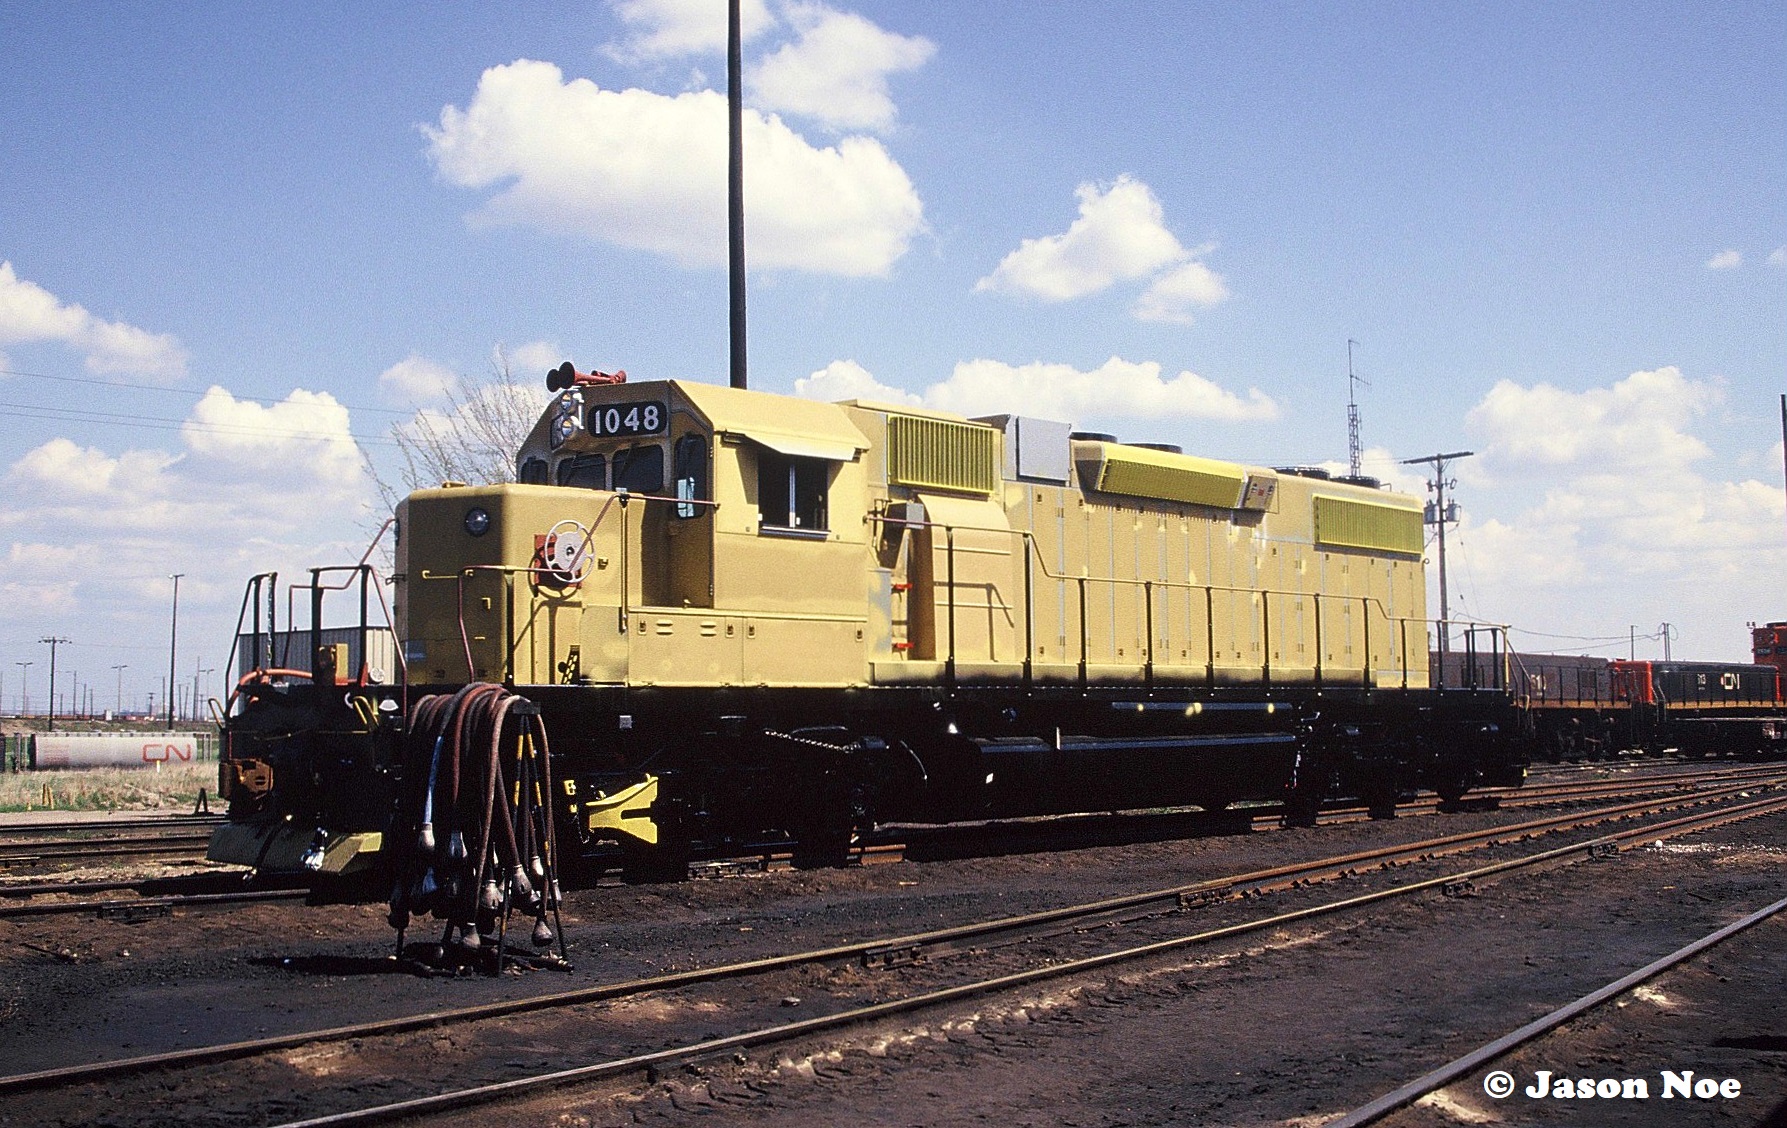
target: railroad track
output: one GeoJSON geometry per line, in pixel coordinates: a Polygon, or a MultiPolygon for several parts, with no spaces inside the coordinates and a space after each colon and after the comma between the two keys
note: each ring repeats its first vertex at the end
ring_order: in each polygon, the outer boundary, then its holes
{"type": "MultiPolygon", "coordinates": [[[[1323,1128],[1360,1128],[1372,1124],[1441,1089],[1600,1006],[1787,910],[1787,898],[1782,898],[1639,969],[1546,1014],[1326,1124],[1323,1128]]],[[[1513,1095],[1511,1075],[1502,1074],[1509,1079],[1509,1087],[1497,1096],[1513,1095]]]]}
{"type": "Polygon", "coordinates": [[[213,829],[226,820],[220,815],[199,814],[145,817],[127,817],[49,822],[0,822],[0,843],[22,837],[45,836],[73,836],[112,833],[123,831],[150,831],[180,829],[213,829]]]}
{"type": "MultiPolygon", "coordinates": [[[[1272,804],[1253,810],[1081,816],[967,827],[895,828],[872,834],[855,852],[859,864],[887,864],[913,857],[929,860],[1180,838],[1198,834],[1270,831],[1282,825],[1282,809],[1272,804]]],[[[0,918],[79,914],[130,919],[163,915],[184,907],[211,909],[303,899],[308,887],[289,880],[274,888],[223,888],[240,877],[201,874],[175,878],[0,884],[0,918]],[[100,893],[136,892],[138,897],[94,899],[100,893]]],[[[1781,768],[1747,767],[1708,771],[1703,769],[1642,778],[1486,791],[1481,798],[1499,805],[1524,807],[1667,794],[1779,777],[1781,768]]],[[[793,868],[792,843],[770,843],[749,853],[691,862],[689,877],[716,878],[781,871],[793,868]]],[[[114,852],[102,841],[84,848],[80,841],[50,844],[62,849],[55,860],[95,859],[159,852],[152,843],[126,844],[114,852]]],[[[1369,818],[1364,807],[1338,804],[1320,814],[1319,825],[1339,825],[1369,818]]],[[[1398,806],[1398,814],[1431,814],[1445,807],[1437,797],[1425,795],[1398,806]]],[[[216,826],[221,819],[181,820],[181,826],[216,826]]],[[[0,841],[0,865],[8,864],[7,848],[24,845],[0,841]]],[[[204,839],[195,836],[182,846],[200,853],[204,839]]],[[[71,823],[70,829],[92,831],[92,824],[71,823]]]]}
{"type": "Polygon", "coordinates": [[[76,861],[99,861],[118,858],[173,854],[182,856],[204,852],[210,840],[210,830],[175,829],[159,833],[123,835],[100,838],[41,838],[0,842],[0,867],[76,861]]]}
{"type": "MultiPolygon", "coordinates": [[[[1169,952],[1421,893],[1467,890],[1471,883],[1523,869],[1600,856],[1737,820],[1787,812],[1787,794],[1754,795],[1754,780],[1705,790],[1461,834],[919,934],[889,937],[625,982],[356,1025],[0,1078],[0,1101],[31,1092],[35,1099],[130,1075],[231,1063],[323,1044],[384,1038],[451,1025],[457,1042],[474,1027],[493,1029],[501,1019],[747,980],[752,982],[813,965],[850,965],[899,973],[910,967],[936,968],[941,957],[960,952],[1017,954],[1022,941],[1061,937],[1101,950],[987,976],[957,973],[955,982],[865,1006],[852,1006],[792,1022],[760,1016],[740,1029],[698,1041],[654,1048],[622,1047],[596,1062],[451,1087],[443,1080],[405,1079],[410,1090],[441,1084],[444,1090],[294,1123],[311,1127],[382,1122],[533,1094],[803,1040],[908,1013],[1087,973],[1169,952]],[[1250,899],[1265,893],[1367,874],[1545,835],[1578,831],[1616,821],[1636,821],[1640,825],[1467,869],[1395,884],[1357,895],[1186,934],[1181,924],[1194,911],[1250,899]],[[1168,934],[1113,949],[1107,939],[1145,925],[1168,934]]],[[[352,1092],[320,1097],[338,1107],[352,1092]]]]}

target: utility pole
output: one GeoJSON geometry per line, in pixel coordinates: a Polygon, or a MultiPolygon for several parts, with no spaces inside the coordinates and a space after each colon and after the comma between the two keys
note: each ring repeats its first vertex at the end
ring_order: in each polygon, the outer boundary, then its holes
{"type": "Polygon", "coordinates": [[[112,667],[117,676],[117,698],[116,711],[120,717],[123,713],[122,678],[122,671],[128,668],[128,664],[119,664],[112,667]]]}
{"type": "Polygon", "coordinates": [[[175,695],[173,691],[176,679],[175,665],[177,646],[178,599],[179,581],[184,574],[173,574],[169,577],[173,580],[173,596],[170,641],[169,671],[166,686],[168,691],[166,695],[167,709],[167,730],[172,731],[175,725],[174,702],[175,695]]]}
{"type": "Polygon", "coordinates": [[[1664,646],[1664,658],[1666,662],[1672,660],[1671,643],[1671,637],[1674,632],[1674,628],[1672,624],[1666,621],[1660,624],[1659,630],[1664,646]]]}
{"type": "Polygon", "coordinates": [[[1472,456],[1475,452],[1464,451],[1438,454],[1421,458],[1402,460],[1404,465],[1430,465],[1434,467],[1433,476],[1427,483],[1429,490],[1435,494],[1435,501],[1429,503],[1424,514],[1424,524],[1435,525],[1437,530],[1440,613],[1438,646],[1441,657],[1441,676],[1444,677],[1444,657],[1449,647],[1449,608],[1445,530],[1448,522],[1456,523],[1457,517],[1456,502],[1447,503],[1446,490],[1456,487],[1456,480],[1447,478],[1447,465],[1451,460],[1472,456]]]}
{"type": "Polygon", "coordinates": [[[28,713],[28,667],[35,663],[31,661],[15,661],[15,665],[21,666],[20,690],[21,694],[19,718],[23,719],[28,713]]]}
{"type": "Polygon", "coordinates": [[[56,711],[55,682],[56,678],[56,659],[57,647],[61,644],[68,644],[71,640],[58,636],[45,636],[38,641],[50,645],[49,701],[48,724],[48,731],[54,731],[54,726],[56,711]]]}

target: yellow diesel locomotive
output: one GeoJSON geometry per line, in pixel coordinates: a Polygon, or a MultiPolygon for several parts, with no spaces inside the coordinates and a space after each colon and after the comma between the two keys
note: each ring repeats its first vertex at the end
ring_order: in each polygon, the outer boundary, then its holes
{"type": "Polygon", "coordinates": [[[1019,415],[973,419],[896,404],[830,403],[684,381],[620,382],[565,366],[548,377],[555,396],[517,455],[515,483],[420,489],[397,507],[394,574],[383,584],[368,565],[312,573],[312,628],[321,639],[325,591],[358,586],[360,631],[373,631],[387,585],[400,672],[379,680],[340,643],[314,646],[308,670],[277,669],[263,659],[260,586],[250,593],[257,639],[227,719],[222,781],[232,809],[212,856],[263,866],[346,872],[400,853],[414,880],[435,858],[473,858],[480,886],[541,854],[570,863],[619,854],[639,873],[679,873],[692,850],[778,839],[815,863],[841,859],[862,829],[887,821],[932,822],[1278,799],[1306,820],[1325,797],[1347,794],[1384,806],[1400,791],[1425,785],[1454,800],[1472,785],[1518,783],[1528,753],[1521,710],[1505,688],[1501,632],[1453,629],[1452,685],[1430,677],[1421,501],[1358,481],[1203,458],[1019,415]],[[474,705],[503,700],[502,717],[474,705]]]}

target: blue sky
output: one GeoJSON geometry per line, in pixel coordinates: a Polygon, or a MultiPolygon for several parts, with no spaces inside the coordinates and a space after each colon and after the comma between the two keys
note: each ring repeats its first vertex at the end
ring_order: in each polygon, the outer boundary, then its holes
{"type": "MultiPolygon", "coordinates": [[[[848,4],[748,3],[750,323],[753,386],[825,396],[871,391],[972,411],[1048,408],[1085,426],[1266,464],[1345,461],[1346,340],[1355,339],[1369,471],[1396,476],[1395,459],[1475,448],[1459,469],[1454,611],[1523,627],[1523,648],[1579,650],[1673,622],[1676,656],[1741,658],[1746,619],[1787,618],[1778,394],[1787,387],[1787,10],[1778,4],[848,4]]],[[[717,103],[725,66],[711,34],[719,0],[630,0],[616,5],[0,5],[0,413],[0,671],[12,706],[22,659],[40,695],[50,632],[76,640],[63,657],[83,674],[128,662],[125,685],[140,698],[164,666],[169,571],[183,571],[182,676],[223,649],[247,573],[357,556],[374,497],[359,452],[391,471],[389,432],[455,374],[483,377],[499,344],[530,380],[546,356],[648,377],[724,380],[726,335],[717,103]]]]}

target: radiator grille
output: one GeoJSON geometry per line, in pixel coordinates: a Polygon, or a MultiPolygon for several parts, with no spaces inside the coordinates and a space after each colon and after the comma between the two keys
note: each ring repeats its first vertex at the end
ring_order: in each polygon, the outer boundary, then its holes
{"type": "Polygon", "coordinates": [[[1202,458],[1106,444],[1102,447],[1103,463],[1095,488],[1101,491],[1139,497],[1155,498],[1229,509],[1240,507],[1246,474],[1240,466],[1202,458]]]}
{"type": "Polygon", "coordinates": [[[1419,510],[1317,496],[1314,500],[1314,531],[1317,544],[1415,555],[1420,555],[1424,545],[1422,515],[1419,510]]]}
{"type": "Polygon", "coordinates": [[[888,421],[888,478],[893,482],[904,485],[989,494],[996,488],[994,429],[985,426],[890,414],[888,421]]]}

